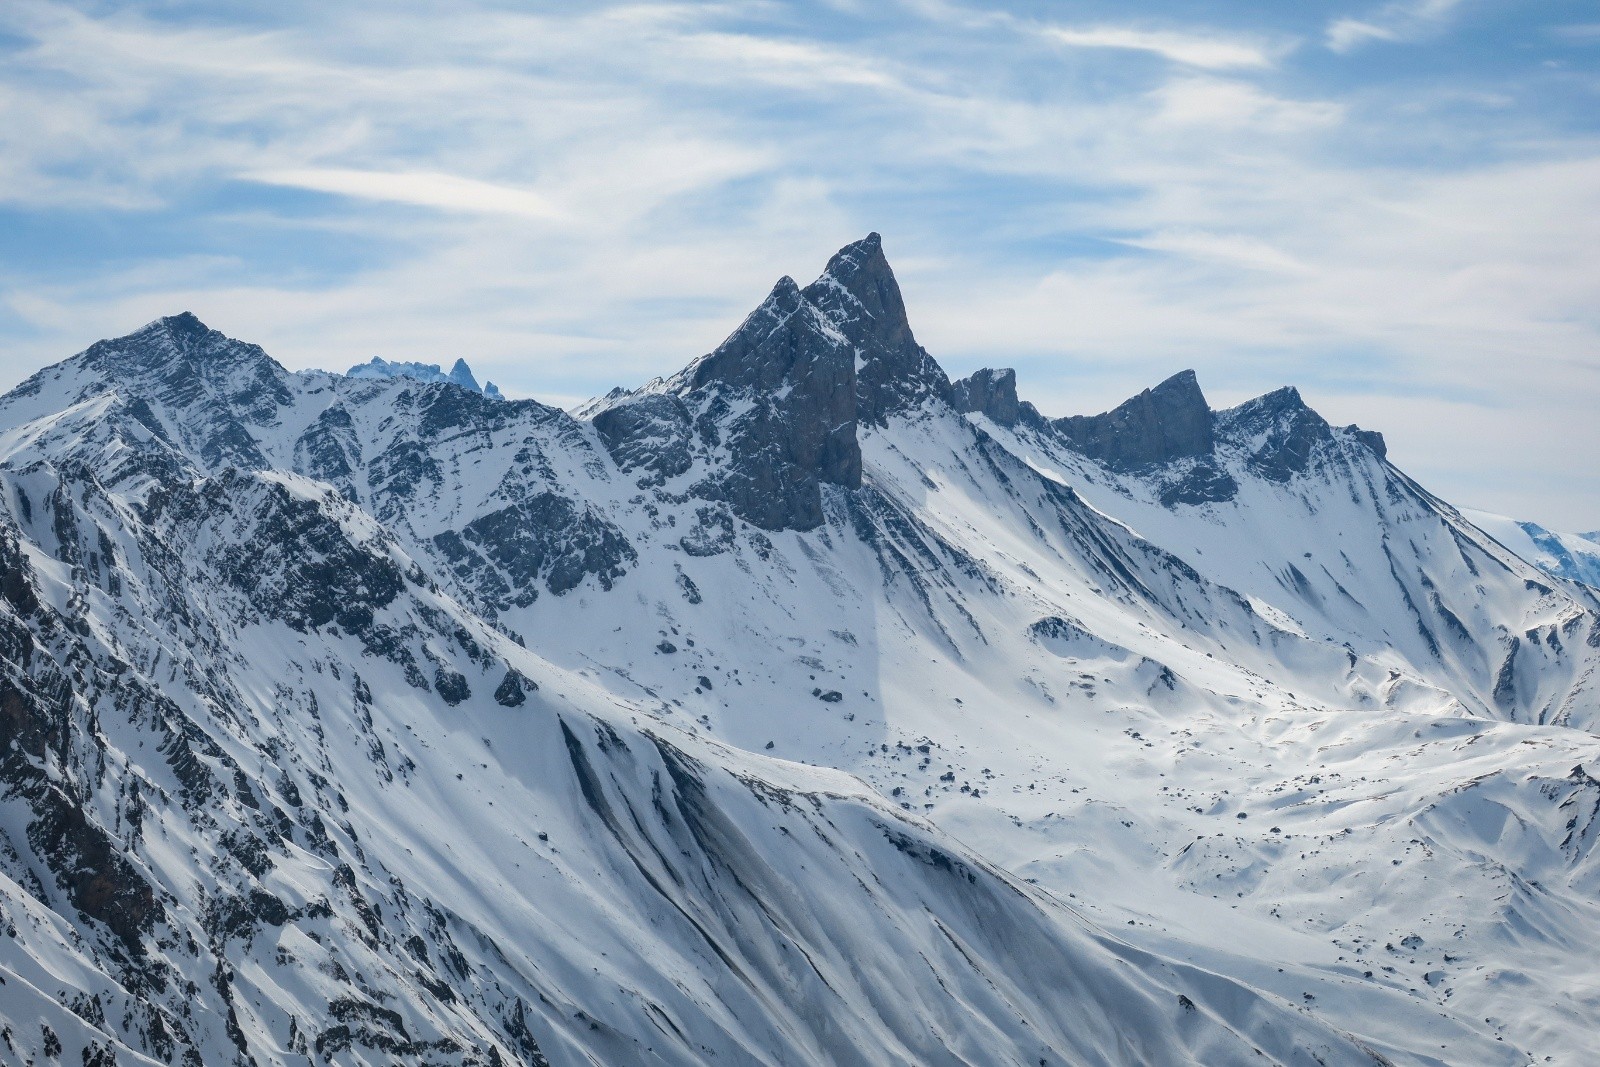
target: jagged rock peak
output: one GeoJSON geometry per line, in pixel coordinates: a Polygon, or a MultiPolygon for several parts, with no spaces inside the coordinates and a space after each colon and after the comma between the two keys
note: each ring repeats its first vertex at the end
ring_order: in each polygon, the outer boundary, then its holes
{"type": "Polygon", "coordinates": [[[458,358],[449,372],[444,372],[440,365],[417,362],[389,361],[375,355],[370,361],[350,368],[345,375],[352,378],[377,379],[400,377],[427,383],[446,383],[453,384],[496,400],[504,399],[497,387],[490,381],[480,386],[465,359],[458,358]]]}
{"type": "Polygon", "coordinates": [[[241,374],[267,381],[288,373],[258,345],[234,339],[209,327],[190,311],[154,320],[130,334],[96,342],[76,358],[103,373],[108,381],[123,381],[126,374],[158,373],[181,376],[187,373],[207,379],[235,379],[241,374]]]}
{"type": "MultiPolygon", "coordinates": [[[[679,390],[697,390],[716,385],[773,390],[781,387],[794,366],[804,358],[798,341],[806,333],[826,333],[825,326],[811,317],[793,325],[786,344],[772,345],[773,339],[806,305],[798,285],[787,274],[779,279],[767,296],[715,350],[697,360],[673,381],[679,390]]],[[[824,338],[822,347],[837,347],[837,338],[824,338]]]]}
{"type": "Polygon", "coordinates": [[[162,355],[204,359],[245,354],[266,356],[259,346],[231,339],[219,331],[213,330],[191,312],[185,311],[178,314],[159,318],[124,336],[100,341],[90,347],[88,353],[102,358],[114,353],[139,356],[162,355]]]}
{"type": "Polygon", "coordinates": [[[1324,418],[1307,405],[1296,387],[1286,386],[1250,400],[1217,415],[1218,436],[1251,449],[1250,467],[1263,476],[1278,481],[1285,481],[1307,469],[1321,446],[1333,439],[1334,431],[1324,418]]]}
{"type": "Polygon", "coordinates": [[[1368,448],[1380,459],[1387,459],[1387,445],[1382,432],[1364,429],[1355,424],[1350,424],[1342,429],[1368,448]]]}
{"type": "Polygon", "coordinates": [[[469,388],[482,391],[464,358],[458,358],[454,364],[448,376],[451,381],[469,388]]]}
{"type": "Polygon", "coordinates": [[[704,447],[717,447],[728,458],[708,476],[707,491],[726,502],[736,516],[764,529],[811,529],[822,523],[822,484],[859,488],[862,458],[857,437],[857,345],[786,275],[721,345],[651,392],[669,394],[672,401],[651,400],[645,390],[626,400],[612,401],[594,415],[594,425],[614,458],[625,471],[642,467],[665,479],[688,470],[691,430],[704,447]]]}
{"type": "Polygon", "coordinates": [[[904,301],[875,232],[835,253],[822,275],[803,289],[785,275],[723,343],[664,383],[588,406],[586,411],[619,467],[665,479],[689,471],[693,438],[728,457],[719,470],[709,473],[707,485],[738,517],[764,529],[812,529],[822,522],[821,486],[861,487],[861,454],[857,426],[882,424],[890,414],[913,408],[931,398],[950,399],[949,378],[916,342],[907,320],[904,301]],[[648,398],[667,394],[676,402],[648,398]]]}
{"type": "Polygon", "coordinates": [[[876,231],[836,252],[821,275],[803,290],[804,299],[821,310],[858,352],[857,420],[865,425],[883,425],[890,414],[915,407],[931,397],[949,400],[950,386],[947,375],[914,339],[900,287],[885,255],[880,235],[876,231]]]}
{"type": "Polygon", "coordinates": [[[137,337],[164,334],[178,342],[191,342],[204,338],[214,332],[193,313],[188,310],[175,315],[162,317],[149,323],[130,336],[137,337]]]}
{"type": "Polygon", "coordinates": [[[1311,410],[1305,402],[1298,389],[1291,385],[1286,385],[1251,399],[1230,410],[1240,412],[1248,411],[1252,413],[1275,413],[1311,410]]]}
{"type": "Polygon", "coordinates": [[[1208,455],[1212,450],[1215,418],[1206,401],[1193,370],[1184,370],[1123,403],[1112,411],[1092,416],[1075,416],[1054,420],[1052,424],[1076,449],[1114,469],[1125,470],[1184,457],[1208,455]]]}
{"type": "Polygon", "coordinates": [[[802,289],[788,276],[780,278],[766,298],[715,351],[697,360],[668,383],[676,391],[696,390],[718,383],[743,387],[780,388],[795,359],[775,352],[767,340],[781,329],[801,348],[847,351],[852,361],[856,422],[881,426],[889,415],[914,406],[931,397],[949,400],[949,378],[914,339],[899,286],[883,252],[881,237],[874,233],[835,252],[821,276],[802,289]]]}
{"type": "MultiPolygon", "coordinates": [[[[1259,434],[1270,425],[1298,427],[1302,437],[1330,438],[1334,430],[1320,414],[1308,405],[1296,386],[1284,386],[1247,401],[1231,409],[1217,413],[1219,432],[1235,436],[1250,433],[1259,434]]],[[[1352,423],[1339,431],[1347,434],[1382,459],[1387,457],[1386,442],[1381,432],[1363,429],[1352,423]]]]}
{"type": "Polygon", "coordinates": [[[1257,472],[1274,480],[1285,481],[1309,468],[1318,452],[1338,434],[1345,434],[1381,459],[1388,457],[1386,443],[1381,433],[1365,430],[1353,424],[1336,431],[1322,416],[1308,405],[1294,386],[1284,386],[1217,414],[1217,437],[1249,447],[1252,451],[1250,463],[1257,472]]]}
{"type": "Polygon", "coordinates": [[[873,231],[862,239],[842,247],[829,260],[822,274],[807,288],[808,294],[822,295],[822,289],[831,282],[842,288],[856,298],[863,312],[889,329],[909,329],[902,297],[892,270],[883,251],[881,235],[873,231]]]}
{"type": "Polygon", "coordinates": [[[951,383],[951,402],[957,411],[964,413],[975,412],[983,414],[1000,426],[1014,426],[1022,416],[1022,407],[1017,394],[1015,369],[984,368],[951,383]]]}
{"type": "Polygon", "coordinates": [[[1193,408],[1208,408],[1195,371],[1191,369],[1185,369],[1176,373],[1145,393],[1149,395],[1165,397],[1171,402],[1193,408]]]}
{"type": "Polygon", "coordinates": [[[246,425],[274,426],[283,407],[292,401],[287,372],[259,346],[234,339],[209,327],[189,311],[157,319],[126,335],[98,341],[67,361],[40,370],[0,399],[0,409],[17,418],[23,411],[66,407],[113,391],[121,397],[120,409],[145,428],[141,433],[175,441],[208,466],[259,467],[266,461],[246,425]]]}

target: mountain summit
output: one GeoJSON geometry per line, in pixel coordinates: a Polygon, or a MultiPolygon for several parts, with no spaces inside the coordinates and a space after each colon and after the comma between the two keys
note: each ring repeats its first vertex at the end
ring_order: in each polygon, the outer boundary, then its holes
{"type": "MultiPolygon", "coordinates": [[[[822,486],[859,489],[861,478],[858,426],[882,426],[887,416],[950,397],[950,381],[912,335],[901,293],[876,232],[836,252],[819,278],[802,289],[789,277],[780,278],[768,296],[721,345],[660,386],[611,396],[591,410],[609,449],[620,463],[666,469],[641,454],[641,441],[671,440],[650,451],[656,456],[708,455],[723,448],[728,462],[706,475],[705,490],[725,500],[735,515],[765,529],[813,529],[823,521],[822,486]],[[672,396],[678,403],[664,405],[661,396],[672,396]]],[[[689,469],[673,459],[676,474],[689,469]]]]}
{"type": "Polygon", "coordinates": [[[949,382],[944,372],[915,340],[899,286],[884,252],[880,235],[875,232],[860,241],[843,247],[830,259],[822,275],[804,289],[804,297],[840,332],[858,356],[857,420],[866,425],[882,426],[889,415],[910,409],[932,398],[949,399],[949,382]]]}

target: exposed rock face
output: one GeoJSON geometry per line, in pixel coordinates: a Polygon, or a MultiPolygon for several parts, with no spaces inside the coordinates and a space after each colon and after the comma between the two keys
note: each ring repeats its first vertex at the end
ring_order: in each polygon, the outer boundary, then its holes
{"type": "Polygon", "coordinates": [[[857,418],[863,425],[883,425],[888,416],[934,398],[949,400],[951,386],[945,373],[914,339],[899,286],[883,252],[881,237],[875,232],[835,253],[821,276],[804,290],[805,299],[821,310],[857,352],[857,418]]]}
{"type": "Polygon", "coordinates": [[[880,235],[873,233],[835,253],[821,276],[803,289],[787,276],[725,342],[660,387],[607,396],[592,417],[597,432],[622,471],[644,470],[656,483],[687,473],[702,456],[707,468],[695,485],[701,495],[725,501],[736,517],[766,530],[813,529],[822,522],[822,485],[854,490],[861,485],[861,455],[857,427],[883,425],[890,415],[951,396],[950,380],[912,335],[900,289],[884,255],[880,235]]]}
{"type": "Polygon", "coordinates": [[[493,694],[495,701],[503,707],[513,708],[521,706],[526,702],[528,690],[536,690],[539,686],[514,668],[510,668],[493,694]]]}
{"type": "MultiPolygon", "coordinates": [[[[1105,414],[1049,420],[1048,425],[1075,450],[1122,474],[1135,473],[1152,479],[1160,502],[1167,507],[1223,502],[1234,498],[1239,485],[1218,459],[1218,445],[1245,452],[1248,469],[1272,481],[1285,482],[1310,470],[1319,455],[1340,435],[1361,445],[1381,459],[1387,457],[1383,435],[1352,425],[1337,431],[1307,405],[1293,386],[1279,389],[1220,413],[1209,410],[1193,371],[1183,371],[1105,414]]],[[[992,404],[1003,413],[1010,409],[1014,384],[978,378],[996,372],[982,372],[952,387],[959,410],[981,410],[980,404],[992,404]]],[[[1032,413],[1031,404],[1020,404],[1023,419],[1032,413]]]]}
{"type": "MultiPolygon", "coordinates": [[[[266,460],[245,424],[276,425],[282,408],[293,400],[285,381],[288,374],[257,345],[237,341],[209,328],[189,312],[156,320],[127,337],[95,343],[82,356],[85,367],[112,381],[124,383],[130,394],[144,402],[141,409],[151,420],[150,430],[174,439],[212,465],[264,466],[266,460]],[[167,423],[154,414],[157,410],[181,415],[167,423]]],[[[43,385],[41,374],[19,386],[18,394],[43,385]]]]}
{"type": "Polygon", "coordinates": [[[825,483],[853,489],[860,485],[861,459],[856,433],[856,367],[853,347],[816,306],[809,303],[793,280],[785,276],[767,298],[721,346],[686,370],[678,382],[685,404],[695,412],[695,429],[704,445],[725,457],[725,465],[710,476],[708,489],[726,499],[738,516],[764,529],[811,529],[822,522],[820,486],[825,483]]]}
{"type": "Polygon", "coordinates": [[[1159,493],[1160,503],[1169,508],[1179,504],[1195,505],[1226,501],[1233,498],[1239,488],[1235,479],[1218,465],[1213,457],[1209,455],[1187,463],[1163,478],[1159,493]]]}
{"type": "Polygon", "coordinates": [[[221,516],[251,527],[252,535],[242,546],[214,554],[207,562],[211,571],[242,592],[263,615],[279,618],[300,632],[334,623],[353,633],[369,627],[376,612],[391,603],[404,587],[404,574],[379,544],[355,546],[319,501],[296,496],[282,485],[266,483],[231,469],[208,483],[196,494],[185,489],[171,494],[154,513],[171,513],[184,522],[217,521],[221,516]]]}
{"type": "Polygon", "coordinates": [[[1022,406],[1019,402],[1016,387],[1016,373],[1012,368],[996,369],[984,368],[951,384],[951,401],[956,410],[962,412],[977,412],[983,414],[1000,426],[1014,426],[1022,416],[1022,406]]]}
{"type": "Polygon", "coordinates": [[[1213,417],[1192,370],[1186,370],[1129,400],[1111,412],[1093,416],[1075,416],[1053,420],[1051,425],[1081,452],[1115,470],[1125,471],[1151,464],[1211,453],[1213,441],[1213,417]]]}
{"type": "Polygon", "coordinates": [[[311,477],[334,484],[353,499],[360,496],[353,479],[361,456],[361,446],[350,415],[344,404],[336,404],[324,410],[294,444],[296,464],[311,477]]]}
{"type": "Polygon", "coordinates": [[[1318,447],[1333,440],[1333,430],[1327,421],[1306,405],[1295,387],[1284,387],[1221,413],[1217,419],[1217,435],[1242,444],[1250,442],[1253,446],[1250,464],[1254,471],[1272,480],[1282,482],[1307,470],[1318,447]]]}
{"type": "MultiPolygon", "coordinates": [[[[1015,370],[986,368],[953,383],[914,338],[897,282],[875,233],[836,252],[819,278],[802,289],[787,276],[725,342],[673,378],[633,393],[614,391],[589,411],[596,432],[623,473],[641,473],[641,488],[695,472],[691,493],[725,503],[732,516],[765,530],[811,530],[822,523],[822,486],[861,487],[860,427],[885,426],[889,417],[941,400],[960,412],[980,412],[999,426],[1047,429],[1081,453],[1117,473],[1151,473],[1159,500],[1168,507],[1232,500],[1239,486],[1214,455],[1223,419],[1231,442],[1254,452],[1253,468],[1279,482],[1304,472],[1316,445],[1335,432],[1290,389],[1269,394],[1220,416],[1209,408],[1193,371],[1183,371],[1104,414],[1047,420],[1018,396],[1015,370]]],[[[721,551],[732,534],[730,527],[717,539],[693,530],[683,540],[690,552],[721,551]]],[[[1382,436],[1350,427],[1347,433],[1382,458],[1382,436]]]]}
{"type": "Polygon", "coordinates": [[[556,595],[570,591],[592,574],[605,590],[636,560],[636,553],[621,532],[585,503],[547,492],[471,520],[458,532],[452,531],[436,536],[436,548],[463,582],[480,589],[485,605],[497,609],[530,604],[537,598],[540,584],[556,595]]]}
{"type": "Polygon", "coordinates": [[[1381,459],[1387,459],[1387,446],[1383,435],[1380,431],[1366,430],[1354,424],[1344,427],[1344,430],[1369,449],[1381,459]]]}
{"type": "Polygon", "coordinates": [[[643,469],[662,479],[675,477],[686,472],[692,464],[690,445],[691,421],[687,408],[676,395],[662,393],[631,394],[613,406],[605,408],[594,416],[593,424],[619,468],[625,472],[643,469]]]}

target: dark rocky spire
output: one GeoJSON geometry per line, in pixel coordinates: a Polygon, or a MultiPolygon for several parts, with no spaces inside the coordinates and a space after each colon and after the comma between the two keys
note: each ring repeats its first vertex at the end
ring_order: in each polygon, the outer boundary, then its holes
{"type": "Polygon", "coordinates": [[[723,343],[665,384],[665,389],[682,407],[643,394],[607,403],[594,422],[613,457],[626,469],[647,468],[660,478],[674,477],[691,467],[692,440],[727,459],[707,475],[706,489],[725,500],[735,515],[765,529],[810,529],[822,523],[822,485],[859,488],[862,462],[857,426],[882,424],[889,416],[933,398],[950,399],[949,379],[914,339],[897,282],[883,254],[880,236],[874,233],[836,252],[819,278],[803,289],[786,276],[723,343]]]}
{"type": "Polygon", "coordinates": [[[785,276],[778,280],[768,295],[714,351],[698,360],[686,370],[686,386],[692,390],[713,386],[775,390],[783,384],[797,363],[806,361],[805,346],[792,344],[798,337],[792,325],[804,327],[806,323],[792,324],[793,317],[805,305],[800,290],[792,278],[785,276]]]}
{"type": "MultiPolygon", "coordinates": [[[[718,348],[689,367],[668,386],[694,416],[694,432],[707,444],[720,444],[728,458],[724,468],[712,474],[713,488],[740,518],[766,529],[810,529],[822,523],[821,485],[831,484],[853,489],[861,484],[861,454],[856,435],[856,350],[824,313],[809,302],[792,279],[784,276],[765,299],[718,348]]],[[[671,426],[673,412],[653,409],[625,417],[620,411],[599,427],[614,457],[628,456],[626,437],[671,426]]]]}
{"type": "Polygon", "coordinates": [[[463,358],[458,358],[447,376],[450,381],[476,392],[483,392],[469,366],[463,358]]]}
{"type": "Polygon", "coordinates": [[[830,260],[822,275],[802,291],[805,299],[820,310],[837,327],[859,355],[856,387],[858,420],[865,425],[883,425],[889,415],[915,406],[932,396],[949,400],[949,380],[941,368],[914,339],[899,285],[884,254],[880,235],[875,232],[839,250],[830,260]]]}

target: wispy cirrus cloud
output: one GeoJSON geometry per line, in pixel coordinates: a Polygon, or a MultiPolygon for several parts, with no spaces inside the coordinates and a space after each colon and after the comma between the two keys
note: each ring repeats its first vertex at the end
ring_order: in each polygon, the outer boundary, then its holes
{"type": "Polygon", "coordinates": [[[1182,65],[1209,70],[1262,69],[1273,65],[1273,57],[1263,46],[1243,40],[1199,34],[1144,30],[1126,27],[1106,26],[1079,28],[1048,26],[1039,31],[1047,38],[1061,44],[1078,48],[1109,49],[1149,53],[1182,65]]]}
{"type": "Polygon", "coordinates": [[[568,216],[547,197],[535,191],[445,174],[422,172],[390,172],[332,168],[288,168],[242,173],[244,180],[360,198],[442,209],[447,211],[509,216],[546,221],[560,221],[568,216]]]}
{"type": "Polygon", "coordinates": [[[1250,83],[1213,77],[1176,78],[1152,94],[1161,104],[1157,119],[1166,124],[1240,128],[1247,127],[1289,133],[1333,125],[1343,120],[1345,109],[1334,101],[1302,100],[1273,95],[1250,83]]]}
{"type": "Polygon", "coordinates": [[[1329,23],[1325,32],[1326,43],[1331,50],[1342,53],[1372,42],[1403,42],[1433,32],[1460,7],[1462,0],[1395,0],[1363,16],[1338,18],[1329,23]]]}
{"type": "Polygon", "coordinates": [[[1600,23],[1575,23],[1555,27],[1552,32],[1557,38],[1572,42],[1588,44],[1600,44],[1600,23]]]}

